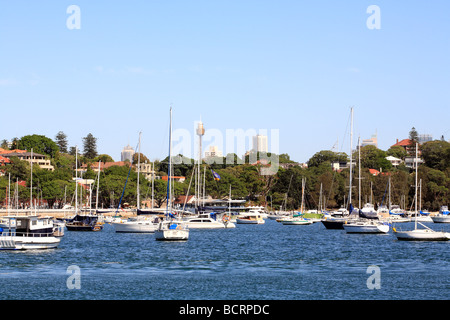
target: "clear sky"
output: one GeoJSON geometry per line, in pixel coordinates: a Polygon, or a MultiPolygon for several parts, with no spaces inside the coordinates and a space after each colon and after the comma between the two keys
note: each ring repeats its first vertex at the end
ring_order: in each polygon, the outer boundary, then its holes
{"type": "Polygon", "coordinates": [[[1,113],[0,140],[32,134],[41,134],[53,139],[59,130],[67,134],[70,146],[82,146],[82,138],[91,132],[98,140],[98,151],[119,160],[122,148],[128,144],[135,147],[142,130],[142,152],[151,159],[167,157],[169,106],[173,104],[173,128],[193,131],[195,121],[202,119],[206,129],[224,131],[241,129],[268,130],[279,129],[279,152],[289,154],[294,161],[305,162],[317,151],[331,149],[339,138],[339,151],[348,152],[348,123],[350,107],[354,106],[354,146],[358,136],[366,140],[377,131],[380,149],[386,150],[399,139],[407,138],[413,125],[420,134],[432,134],[434,139],[450,138],[450,2],[446,0],[421,1],[301,0],[225,0],[65,1],[2,1],[0,5],[0,99],[1,113]],[[369,5],[376,5],[381,9],[380,29],[368,29],[366,22],[372,15],[366,12],[369,5]],[[80,29],[69,29],[65,22],[72,16],[65,11],[71,4],[80,7],[80,29]]]}

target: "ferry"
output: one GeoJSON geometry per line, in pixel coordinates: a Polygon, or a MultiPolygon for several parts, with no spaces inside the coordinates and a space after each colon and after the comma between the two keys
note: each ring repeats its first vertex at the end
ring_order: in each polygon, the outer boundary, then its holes
{"type": "Polygon", "coordinates": [[[54,229],[53,220],[49,217],[39,217],[34,215],[32,216],[5,216],[0,221],[0,250],[37,250],[57,248],[60,242],[60,238],[54,235],[54,229]]]}

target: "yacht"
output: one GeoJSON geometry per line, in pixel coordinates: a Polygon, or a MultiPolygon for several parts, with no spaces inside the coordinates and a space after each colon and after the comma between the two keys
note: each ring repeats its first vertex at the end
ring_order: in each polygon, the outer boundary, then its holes
{"type": "Polygon", "coordinates": [[[116,233],[154,233],[158,225],[159,219],[158,217],[149,217],[140,215],[142,216],[130,217],[126,220],[122,220],[110,223],[114,226],[116,233]]]}
{"type": "Polygon", "coordinates": [[[167,201],[167,205],[165,215],[162,221],[160,221],[155,231],[155,239],[158,241],[187,241],[189,237],[189,229],[185,221],[175,217],[174,212],[172,208],[172,183],[171,179],[172,165],[172,107],[170,107],[170,114],[169,137],[169,153],[168,178],[167,193],[166,197],[167,201]]]}
{"type": "Polygon", "coordinates": [[[57,248],[60,242],[60,238],[54,236],[54,228],[53,221],[50,217],[27,216],[5,216],[0,222],[0,250],[36,250],[57,248]]]}
{"type": "Polygon", "coordinates": [[[390,228],[388,223],[386,223],[378,221],[361,219],[361,220],[343,224],[343,227],[347,233],[366,233],[371,234],[384,233],[388,233],[390,228]]]}
{"type": "Polygon", "coordinates": [[[155,239],[161,241],[184,241],[188,240],[189,236],[189,230],[186,223],[181,220],[162,220],[158,225],[157,229],[155,231],[155,239]]]}
{"type": "Polygon", "coordinates": [[[439,214],[436,215],[431,217],[432,221],[435,223],[450,223],[450,216],[448,208],[448,206],[442,206],[440,209],[439,214]]]}
{"type": "Polygon", "coordinates": [[[200,215],[193,217],[186,218],[184,219],[187,224],[189,229],[214,229],[233,228],[237,227],[232,223],[227,215],[223,215],[219,220],[212,218],[217,216],[214,214],[200,214],[200,215]]]}
{"type": "Polygon", "coordinates": [[[255,214],[251,214],[253,215],[248,215],[242,216],[236,219],[236,223],[239,224],[264,224],[265,222],[265,221],[261,215],[255,214]]]}
{"type": "Polygon", "coordinates": [[[77,214],[74,218],[67,222],[66,223],[66,227],[68,231],[99,231],[103,229],[103,224],[99,221],[99,217],[98,215],[88,214],[77,214]]]}

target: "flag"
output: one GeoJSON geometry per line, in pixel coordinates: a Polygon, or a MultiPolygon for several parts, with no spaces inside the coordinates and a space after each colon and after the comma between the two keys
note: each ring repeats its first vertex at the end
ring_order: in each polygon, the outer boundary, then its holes
{"type": "Polygon", "coordinates": [[[215,172],[215,171],[211,169],[214,179],[214,180],[219,181],[220,181],[220,175],[215,172]]]}

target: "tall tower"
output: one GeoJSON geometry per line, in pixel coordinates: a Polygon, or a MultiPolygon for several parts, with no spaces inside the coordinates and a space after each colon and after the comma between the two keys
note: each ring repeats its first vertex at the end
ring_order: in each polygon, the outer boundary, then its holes
{"type": "Polygon", "coordinates": [[[197,128],[196,133],[199,137],[199,152],[198,157],[197,186],[197,208],[200,204],[200,200],[201,188],[201,173],[202,153],[202,137],[205,133],[205,130],[203,124],[200,119],[200,121],[197,128]]]}

